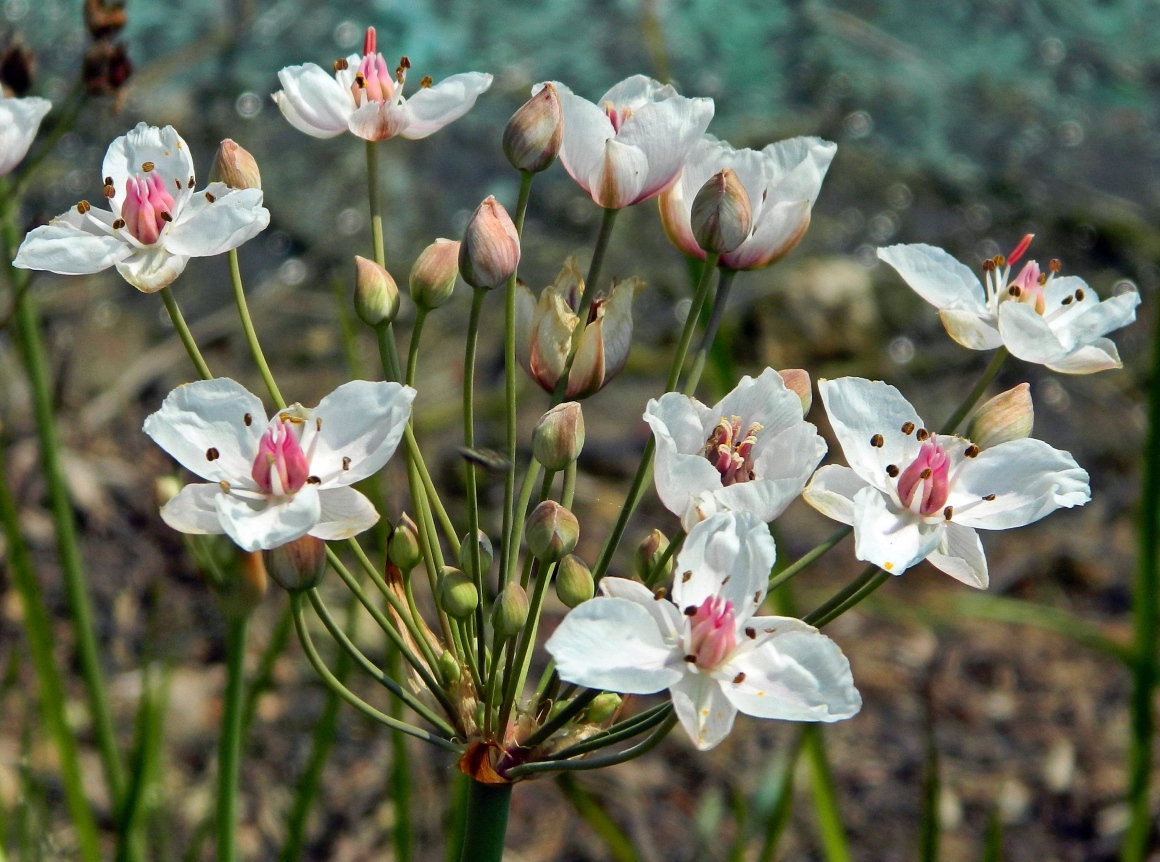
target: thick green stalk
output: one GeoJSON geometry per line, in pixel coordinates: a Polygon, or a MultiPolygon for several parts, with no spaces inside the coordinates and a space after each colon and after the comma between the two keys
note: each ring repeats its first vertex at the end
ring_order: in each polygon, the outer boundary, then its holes
{"type": "Polygon", "coordinates": [[[379,189],[379,155],[377,142],[366,140],[367,185],[372,234],[373,252],[376,263],[385,268],[386,263],[379,189]]]}
{"type": "MultiPolygon", "coordinates": [[[[475,615],[477,642],[477,659],[482,669],[485,663],[485,639],[483,606],[485,595],[479,543],[475,539],[479,530],[478,498],[475,465],[465,458],[465,472],[466,502],[468,517],[468,531],[473,577],[478,595],[475,615]]],[[[477,288],[474,292],[467,336],[463,372],[463,429],[464,447],[474,449],[474,368],[481,312],[487,289],[477,288]]]]}
{"type": "Polygon", "coordinates": [[[238,780],[240,771],[245,695],[244,668],[248,622],[246,614],[227,615],[226,650],[226,686],[223,698],[223,713],[219,737],[218,758],[216,834],[217,862],[234,862],[237,858],[236,835],[238,815],[238,780]]]}
{"type": "Polygon", "coordinates": [[[463,847],[459,862],[502,862],[512,788],[512,784],[485,784],[471,779],[467,800],[463,847]]]}
{"type": "Polygon", "coordinates": [[[207,380],[213,377],[179,308],[170,288],[166,287],[159,292],[174,327],[201,379],[207,380]]]}
{"type": "Polygon", "coordinates": [[[809,765],[818,827],[827,862],[848,862],[852,860],[844,827],[841,820],[836,788],[826,754],[821,725],[809,724],[803,730],[805,752],[809,765]]]}
{"type": "Polygon", "coordinates": [[[418,365],[418,356],[421,337],[428,312],[426,309],[419,307],[416,311],[416,316],[412,327],[410,341],[408,348],[408,357],[405,380],[405,384],[414,388],[418,365]]]}
{"type": "Polygon", "coordinates": [[[286,404],[273,377],[260,345],[247,304],[241,275],[237,250],[233,249],[228,252],[229,265],[235,300],[245,336],[253,357],[268,391],[278,409],[284,409],[286,404]]]}

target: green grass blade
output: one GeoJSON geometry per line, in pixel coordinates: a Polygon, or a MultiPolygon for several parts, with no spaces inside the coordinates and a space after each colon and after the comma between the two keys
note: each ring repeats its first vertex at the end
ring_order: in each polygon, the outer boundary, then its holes
{"type": "Polygon", "coordinates": [[[556,779],[557,786],[582,820],[602,839],[612,859],[616,862],[641,862],[641,858],[631,839],[609,814],[603,804],[582,787],[572,774],[560,774],[556,779]]]}
{"type": "Polygon", "coordinates": [[[794,777],[803,746],[805,732],[797,734],[788,750],[777,754],[768,769],[763,791],[764,800],[759,798],[759,814],[765,825],[762,847],[756,862],[774,862],[780,841],[791,816],[794,796],[794,777]]]}
{"type": "Polygon", "coordinates": [[[837,790],[826,754],[821,725],[809,723],[803,731],[805,753],[809,764],[817,827],[827,862],[851,862],[852,859],[844,826],[842,822],[837,790]]]}

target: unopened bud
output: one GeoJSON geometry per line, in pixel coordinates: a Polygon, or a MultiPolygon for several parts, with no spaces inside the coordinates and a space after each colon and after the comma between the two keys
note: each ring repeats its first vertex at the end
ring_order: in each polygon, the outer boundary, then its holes
{"type": "Polygon", "coordinates": [[[525,531],[527,545],[532,554],[543,562],[553,562],[572,552],[576,546],[579,535],[579,524],[574,514],[554,501],[548,500],[539,504],[528,518],[525,531]]]}
{"type": "Polygon", "coordinates": [[[412,299],[416,306],[427,311],[437,308],[447,302],[452,296],[459,272],[459,257],[461,245],[458,241],[440,238],[425,248],[414,263],[409,276],[409,288],[412,299]]]}
{"type": "Polygon", "coordinates": [[[30,49],[17,38],[0,53],[0,96],[9,95],[20,97],[28,93],[32,88],[35,71],[35,59],[30,49]]]}
{"type": "Polygon", "coordinates": [[[220,182],[233,189],[261,189],[261,178],[257,162],[251,154],[232,140],[227,138],[221,142],[209,174],[209,182],[220,182]]]}
{"type": "Polygon", "coordinates": [[[523,628],[527,621],[529,613],[529,601],[526,593],[519,583],[513,581],[506,585],[497,597],[493,606],[491,619],[494,630],[502,637],[509,637],[516,634],[523,628]]]}
{"type": "Polygon", "coordinates": [[[479,601],[479,595],[473,580],[460,570],[450,567],[445,567],[439,582],[439,599],[441,607],[450,615],[458,619],[465,619],[473,613],[479,601]]]}
{"type": "Polygon", "coordinates": [[[270,577],[283,588],[291,592],[297,592],[313,588],[321,579],[327,567],[326,546],[324,541],[311,536],[304,536],[293,541],[264,552],[264,561],[270,577]]]}
{"type": "Polygon", "coordinates": [[[502,142],[504,152],[511,164],[518,170],[526,172],[541,172],[555,162],[561,146],[563,133],[563,116],[558,94],[553,84],[547,83],[512,116],[504,130],[502,142]]]}
{"type": "Polygon", "coordinates": [[[497,202],[493,196],[489,196],[479,206],[470,218],[465,231],[459,254],[459,270],[464,280],[473,287],[491,289],[504,284],[516,271],[520,258],[520,240],[513,223],[502,205],[497,202]]]}
{"type": "MultiPolygon", "coordinates": [[[[491,540],[483,530],[478,530],[477,535],[478,548],[483,577],[489,573],[494,559],[494,550],[491,540]]],[[[459,558],[460,566],[464,572],[470,575],[474,575],[472,546],[469,540],[469,536],[465,535],[460,545],[459,558]]]]}
{"type": "Polygon", "coordinates": [[[400,302],[399,292],[396,283],[387,270],[375,262],[359,256],[355,256],[356,272],[355,309],[361,320],[368,325],[373,327],[392,322],[398,313],[400,302]]]}
{"type": "Polygon", "coordinates": [[[595,586],[593,577],[587,565],[577,556],[570,554],[561,559],[558,566],[555,583],[555,588],[557,596],[566,607],[573,608],[590,599],[594,596],[595,586]]]}
{"type": "Polygon", "coordinates": [[[92,44],[82,60],[81,77],[87,93],[96,96],[119,95],[132,73],[132,64],[123,44],[100,40],[92,44]]]}
{"type": "Polygon", "coordinates": [[[1028,384],[1022,383],[1017,386],[990,399],[979,408],[970,422],[967,437],[982,450],[1007,442],[1028,437],[1032,432],[1034,417],[1033,405],[1028,384]]]}
{"type": "Polygon", "coordinates": [[[454,654],[449,651],[445,650],[439,657],[437,661],[440,675],[443,679],[451,683],[457,682],[462,677],[462,670],[454,654]]]}
{"type": "Polygon", "coordinates": [[[671,556],[662,570],[654,574],[654,570],[669,546],[669,542],[666,536],[658,529],[653,529],[639,544],[634,554],[634,573],[638,580],[650,586],[653,581],[662,581],[673,571],[673,561],[671,556]]]}
{"type": "Polygon", "coordinates": [[[786,387],[798,396],[802,404],[803,416],[807,414],[812,404],[812,391],[811,380],[808,372],[802,369],[785,369],[778,372],[786,387]]]}
{"type": "Polygon", "coordinates": [[[227,579],[219,588],[219,594],[224,612],[231,617],[248,617],[266,595],[268,584],[267,571],[263,562],[263,552],[239,552],[236,576],[227,579]]]}
{"type": "Polygon", "coordinates": [[[613,717],[620,708],[623,700],[619,695],[611,692],[603,692],[595,697],[587,709],[583,720],[588,723],[601,723],[613,717]]]}
{"type": "Polygon", "coordinates": [[[732,169],[726,167],[712,176],[701,188],[693,201],[690,218],[693,234],[699,246],[707,252],[721,254],[733,251],[749,237],[752,223],[750,203],[745,189],[732,169]]]}
{"type": "Polygon", "coordinates": [[[585,442],[585,428],[582,410],[579,402],[564,402],[552,408],[542,416],[533,430],[532,439],[533,455],[547,470],[556,471],[562,470],[578,458],[585,442]]]}
{"type": "Polygon", "coordinates": [[[388,542],[388,556],[392,563],[404,573],[411,572],[422,560],[422,555],[417,526],[408,514],[403,514],[396,525],[388,542]]]}

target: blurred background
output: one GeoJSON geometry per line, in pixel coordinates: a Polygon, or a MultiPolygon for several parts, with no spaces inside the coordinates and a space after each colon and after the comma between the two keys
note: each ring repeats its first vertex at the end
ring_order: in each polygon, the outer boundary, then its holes
{"type": "MultiPolygon", "coordinates": [[[[861,0],[581,0],[183,1],[131,0],[120,39],[134,71],[124,86],[91,101],[32,183],[21,215],[30,227],[101,191],[100,162],[110,141],[139,121],[174,125],[190,144],[203,183],[219,139],[232,137],[258,158],[272,225],[239,253],[260,336],[284,394],[309,405],[351,375],[375,375],[374,337],[350,316],[354,253],[370,254],[363,143],[347,135],[319,142],[290,128],[270,99],[283,65],[323,64],[361,49],[364,27],[374,25],[387,62],[407,53],[417,76],[488,70],[496,81],[468,115],[424,142],[391,141],[382,147],[387,265],[401,285],[416,254],[436,236],[458,238],[469,214],[488,193],[512,207],[519,181],[500,151],[501,128],[538,80],[558,79],[592,100],[623,77],[642,71],[717,102],[711,132],[741,147],[808,133],[840,144],[803,243],[780,265],[741,277],[700,397],[713,402],[743,373],[802,366],[815,378],[857,373],[897,384],[930,422],[951,413],[987,360],[950,342],[933,311],[875,258],[875,247],[903,241],[938,244],[972,267],[1034,233],[1033,257],[1057,258],[1104,296],[1135,286],[1143,294],[1142,320],[1116,336],[1125,369],[1076,379],[1010,360],[998,384],[1031,383],[1038,436],[1072,453],[1092,474],[1093,502],[1018,532],[985,536],[994,593],[1068,609],[1126,638],[1152,308],[1160,275],[1160,6],[1135,0],[861,0]],[[354,350],[344,347],[343,328],[355,326],[354,350]]],[[[1004,824],[1005,860],[1111,860],[1123,829],[1129,676],[1118,664],[1057,634],[977,619],[963,602],[965,588],[922,564],[826,629],[848,653],[866,704],[860,716],[825,731],[855,859],[916,859],[929,742],[941,757],[936,804],[946,860],[980,859],[989,822],[1004,824]]],[[[150,791],[156,859],[208,859],[195,840],[210,805],[224,626],[213,595],[157,512],[152,482],[173,466],[139,431],[142,419],[193,372],[158,299],[137,293],[112,272],[88,278],[34,278],[51,348],[69,472],[119,716],[131,727],[143,666],[156,661],[171,674],[162,768],[150,791]]],[[[561,786],[545,780],[516,789],[509,837],[510,860],[748,860],[762,857],[779,766],[794,743],[796,728],[743,718],[725,745],[703,756],[675,736],[650,757],[561,786]]],[[[606,277],[642,276],[634,350],[624,375],[584,405],[589,434],[577,489],[582,556],[593,561],[647,437],[638,416],[660,385],[691,292],[688,264],[667,242],[651,201],[621,215],[605,267],[606,277]]],[[[17,598],[0,572],[0,801],[9,837],[24,829],[39,858],[68,858],[71,839],[49,748],[40,735],[17,598]]],[[[275,860],[324,693],[293,643],[272,666],[272,687],[258,698],[243,770],[243,857],[275,860]]],[[[389,859],[396,812],[387,790],[390,738],[345,709],[308,831],[304,859],[389,859]]],[[[469,292],[461,285],[455,299],[427,322],[416,411],[420,437],[455,514],[460,513],[459,393],[469,292]]],[[[12,479],[69,658],[68,632],[24,379],[7,338],[0,338],[0,394],[12,479]]],[[[519,275],[538,290],[572,253],[586,266],[601,212],[558,166],[535,180],[519,275]]],[[[65,102],[91,44],[77,0],[1,0],[0,46],[17,37],[36,55],[34,94],[65,102]]],[[[262,391],[233,311],[225,259],[194,259],[173,289],[213,369],[262,391]]],[[[441,859],[454,764],[418,743],[411,747],[417,859],[441,859]]],[[[485,309],[478,388],[481,443],[502,444],[502,302],[485,309]]],[[[794,603],[809,611],[859,570],[849,539],[793,582],[794,603]]],[[[782,560],[796,559],[836,526],[798,501],[775,525],[782,560]]],[[[802,780],[777,859],[823,859],[807,783],[802,780]]],[[[678,524],[649,496],[630,526],[617,570],[626,571],[633,547],[654,525],[671,534],[678,524]]],[[[257,613],[253,662],[277,632],[286,597],[272,592],[257,613]]],[[[521,377],[521,427],[528,432],[548,398],[521,377]]],[[[383,476],[390,520],[406,505],[398,463],[383,476]]],[[[70,711],[84,740],[88,721],[78,683],[70,711]]],[[[94,796],[102,793],[95,752],[86,749],[94,796]]],[[[361,628],[365,650],[382,652],[369,619],[361,628]]],[[[502,480],[484,480],[485,499],[502,500],[502,480]]],[[[381,692],[360,681],[355,690],[381,704],[381,692]]],[[[405,344],[412,308],[395,324],[405,344]]],[[[809,417],[830,435],[819,404],[809,417]]]]}

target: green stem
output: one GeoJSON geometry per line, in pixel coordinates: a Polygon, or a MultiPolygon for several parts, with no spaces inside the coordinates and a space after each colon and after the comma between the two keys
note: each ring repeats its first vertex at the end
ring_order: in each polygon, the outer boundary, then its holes
{"type": "Polygon", "coordinates": [[[412,327],[410,341],[408,348],[408,357],[405,381],[408,386],[414,387],[415,379],[417,373],[419,345],[428,311],[423,308],[417,308],[415,320],[412,327]]]}
{"type": "MultiPolygon", "coordinates": [[[[479,529],[479,515],[475,463],[465,459],[465,487],[472,573],[479,599],[475,609],[478,661],[482,669],[485,662],[485,638],[483,604],[485,596],[479,544],[476,540],[479,529]]],[[[463,373],[463,431],[464,447],[474,449],[474,368],[481,312],[487,289],[478,288],[474,291],[467,335],[463,373]]]]}
{"type": "Polygon", "coordinates": [[[530,775],[559,771],[583,771],[604,768],[638,758],[655,748],[675,726],[678,720],[675,714],[671,714],[649,737],[637,744],[617,753],[575,761],[556,761],[534,762],[515,767],[508,771],[508,777],[513,779],[530,775]]]}
{"type": "MultiPolygon", "coordinates": [[[[229,265],[235,300],[245,336],[253,357],[268,391],[278,409],[285,409],[286,403],[279,390],[268,365],[256,333],[248,307],[242,280],[237,250],[233,249],[228,252],[229,265]]],[[[208,375],[208,368],[202,374],[208,375]]]]}
{"type": "Polygon", "coordinates": [[[528,507],[541,467],[538,461],[533,457],[528,466],[524,481],[514,513],[511,540],[510,544],[511,550],[506,569],[503,573],[501,587],[511,580],[518,557],[518,551],[522,542],[528,507]]]}
{"type": "Polygon", "coordinates": [[[821,543],[781,571],[771,575],[767,588],[767,592],[771,592],[787,582],[834,547],[853,531],[852,527],[844,526],[833,533],[821,543]]]}
{"type": "Polygon", "coordinates": [[[512,784],[485,784],[471,779],[467,800],[463,847],[460,862],[502,862],[512,788],[512,784]]]}
{"type": "Polygon", "coordinates": [[[207,380],[213,377],[178,306],[170,288],[166,287],[159,292],[173,325],[183,344],[201,379],[207,380]]]}
{"type": "MultiPolygon", "coordinates": [[[[717,254],[707,253],[704,265],[692,303],[689,309],[673,360],[665,392],[676,391],[687,353],[704,305],[707,299],[712,283],[712,277],[718,258],[717,254]]],[[[711,345],[710,341],[706,348],[711,345]]]]}
{"type": "Polygon", "coordinates": [[[238,815],[238,782],[240,771],[245,695],[244,672],[248,619],[245,615],[227,615],[226,650],[226,686],[223,699],[223,707],[218,750],[216,841],[218,862],[234,862],[237,858],[236,836],[238,815]]]}
{"type": "Polygon", "coordinates": [[[953,434],[967,417],[984,394],[1001,369],[1009,353],[1006,347],[1000,347],[996,351],[986,369],[968,396],[940,430],[940,434],[953,434]]]}
{"type": "Polygon", "coordinates": [[[892,576],[874,565],[870,565],[856,578],[824,604],[801,619],[806,622],[819,628],[825,625],[859,603],[876,590],[892,576]]]}
{"type": "Polygon", "coordinates": [[[652,708],[643,713],[618,723],[586,740],[551,754],[544,760],[566,760],[596,750],[616,744],[650,730],[666,719],[673,709],[670,702],[652,708]]]}
{"type": "Polygon", "coordinates": [[[641,858],[630,838],[609,814],[604,805],[580,785],[573,775],[564,773],[556,777],[557,786],[579,815],[604,842],[615,862],[641,862],[641,858]]]}
{"type": "MultiPolygon", "coordinates": [[[[411,779],[409,767],[409,759],[405,735],[399,731],[392,731],[391,789],[395,812],[393,834],[395,849],[395,862],[411,862],[412,855],[411,800],[411,779]]],[[[392,649],[388,653],[388,669],[393,673],[399,673],[399,656],[397,651],[392,649]]],[[[402,719],[402,707],[400,702],[393,702],[389,708],[390,714],[397,720],[402,719]]]]}
{"type": "Polygon", "coordinates": [[[845,831],[841,818],[837,791],[826,754],[821,727],[817,724],[809,724],[803,729],[805,753],[809,764],[818,827],[827,862],[851,862],[851,856],[845,831]]]}
{"type": "Polygon", "coordinates": [[[733,281],[738,271],[721,265],[717,288],[710,317],[707,323],[699,346],[694,358],[694,362],[684,389],[686,395],[692,396],[695,392],[705,366],[724,315],[733,281]]]}
{"type": "Polygon", "coordinates": [[[547,721],[524,741],[523,747],[533,749],[548,739],[590,704],[600,693],[600,689],[586,689],[547,721]]]}
{"type": "Polygon", "coordinates": [[[374,259],[379,266],[386,267],[379,189],[379,155],[377,142],[371,141],[366,141],[367,184],[368,194],[368,200],[371,222],[374,259]]]}
{"type": "Polygon", "coordinates": [[[645,585],[651,589],[662,580],[662,575],[669,567],[670,562],[682,545],[687,535],[685,529],[679,529],[669,542],[666,548],[650,571],[645,585]]]}

